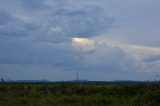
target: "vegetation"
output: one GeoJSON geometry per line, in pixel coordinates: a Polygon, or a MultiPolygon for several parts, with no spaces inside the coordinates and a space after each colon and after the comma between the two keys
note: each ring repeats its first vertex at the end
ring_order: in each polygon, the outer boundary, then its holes
{"type": "Polygon", "coordinates": [[[59,83],[56,84],[52,83],[36,84],[20,83],[0,83],[0,106],[160,106],[160,87],[159,83],[154,83],[134,84],[81,84],[59,83]]]}

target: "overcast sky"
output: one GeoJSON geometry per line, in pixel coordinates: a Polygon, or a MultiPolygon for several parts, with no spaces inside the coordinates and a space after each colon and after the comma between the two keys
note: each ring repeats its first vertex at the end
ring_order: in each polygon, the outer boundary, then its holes
{"type": "Polygon", "coordinates": [[[79,79],[92,80],[136,80],[153,80],[155,77],[155,73],[160,73],[160,12],[160,0],[0,0],[0,77],[5,79],[22,80],[27,80],[31,79],[35,80],[40,79],[45,79],[53,81],[75,80],[77,71],[79,74],[79,79]]]}

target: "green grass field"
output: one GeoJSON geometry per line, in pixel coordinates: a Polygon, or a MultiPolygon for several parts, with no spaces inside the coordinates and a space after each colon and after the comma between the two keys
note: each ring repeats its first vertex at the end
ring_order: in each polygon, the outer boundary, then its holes
{"type": "Polygon", "coordinates": [[[65,83],[61,84],[41,84],[9,83],[0,83],[0,106],[160,106],[160,87],[159,83],[131,84],[69,84],[65,83]]]}

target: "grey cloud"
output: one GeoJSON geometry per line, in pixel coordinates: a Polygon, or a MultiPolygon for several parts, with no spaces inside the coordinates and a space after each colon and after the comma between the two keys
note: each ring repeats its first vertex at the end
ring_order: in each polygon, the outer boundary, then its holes
{"type": "MultiPolygon", "coordinates": [[[[90,0],[40,0],[1,0],[0,3],[0,65],[5,64],[11,65],[15,64],[21,67],[22,70],[24,64],[35,66],[37,67],[48,64],[52,66],[57,68],[57,67],[64,71],[69,70],[81,71],[85,72],[90,71],[102,71],[107,72],[112,71],[116,73],[127,72],[134,71],[138,71],[141,69],[135,64],[136,60],[130,55],[125,52],[122,48],[118,47],[114,47],[107,45],[96,45],[95,50],[87,53],[74,50],[71,45],[70,38],[75,37],[86,37],[86,38],[98,36],[107,31],[109,31],[115,21],[113,17],[109,16],[106,7],[105,3],[107,3],[106,0],[99,1],[95,0],[90,1],[90,0]]],[[[108,36],[112,36],[117,38],[121,38],[125,37],[127,39],[124,29],[119,36],[119,32],[115,31],[115,33],[106,35],[108,36]]],[[[120,5],[120,7],[116,8],[120,4],[116,2],[117,6],[113,4],[116,3],[112,1],[113,8],[120,10],[119,14],[123,13],[123,5],[120,5]]],[[[158,57],[150,59],[155,61],[158,57]]]]}
{"type": "Polygon", "coordinates": [[[0,11],[0,25],[3,25],[8,22],[11,18],[9,15],[10,14],[8,14],[4,11],[0,11]]]}
{"type": "MultiPolygon", "coordinates": [[[[73,51],[69,49],[69,47],[72,48],[69,45],[65,44],[65,47],[59,45],[57,46],[54,44],[49,44],[51,45],[45,44],[38,44],[32,43],[29,45],[24,44],[26,43],[21,42],[21,44],[14,42],[11,43],[6,45],[1,45],[0,48],[2,50],[0,54],[0,62],[6,64],[45,64],[62,65],[62,66],[65,65],[71,66],[69,65],[74,65],[74,64],[76,60],[74,58],[75,55],[78,56],[76,52],[71,52],[73,51]],[[67,61],[64,61],[65,60],[67,61]]],[[[78,61],[77,62],[78,64],[78,61]]]]}
{"type": "Polygon", "coordinates": [[[0,36],[14,36],[12,37],[22,36],[29,35],[29,33],[36,29],[38,29],[36,28],[38,27],[33,24],[25,22],[22,20],[16,17],[9,13],[4,11],[0,11],[0,36]]]}
{"type": "Polygon", "coordinates": [[[45,5],[45,1],[43,0],[22,0],[22,4],[21,2],[22,6],[23,7],[30,12],[31,11],[37,10],[41,10],[46,8],[49,6],[45,5]]]}
{"type": "Polygon", "coordinates": [[[87,5],[84,3],[76,3],[72,0],[68,1],[49,0],[45,1],[41,0],[22,0],[20,4],[14,5],[18,11],[13,14],[9,7],[6,13],[3,8],[0,13],[1,21],[0,19],[1,25],[0,31],[1,43],[1,64],[2,62],[13,64],[13,63],[20,64],[52,64],[69,67],[73,64],[77,67],[74,68],[77,68],[79,64],[83,66],[84,65],[84,68],[89,69],[90,66],[99,69],[105,70],[105,69],[109,70],[113,69],[113,68],[117,70],[124,65],[127,71],[127,69],[125,66],[133,64],[132,59],[120,48],[116,48],[108,46],[98,47],[96,51],[89,53],[90,54],[79,53],[69,48],[73,47],[59,46],[61,47],[53,46],[45,46],[45,44],[40,42],[49,42],[53,45],[61,45],[61,43],[68,42],[70,37],[88,37],[97,36],[110,28],[113,22],[113,18],[108,16],[106,12],[104,15],[105,11],[101,5],[96,5],[90,1],[87,1],[87,5]],[[7,37],[8,35],[12,35],[11,37],[7,37]],[[90,60],[95,59],[94,62],[90,60]],[[16,36],[18,35],[24,35],[22,36],[16,36]],[[42,47],[37,47],[37,45],[40,46],[42,47]],[[89,64],[87,66],[84,64],[89,64]],[[75,59],[79,59],[78,61],[75,59]],[[93,62],[89,63],[86,62],[93,62]]]}
{"type": "Polygon", "coordinates": [[[122,48],[118,47],[114,47],[107,45],[97,45],[96,50],[92,53],[88,55],[86,61],[87,59],[86,64],[88,68],[88,70],[93,70],[93,69],[98,71],[102,70],[100,71],[105,71],[120,72],[118,71],[122,72],[125,71],[123,72],[129,71],[129,72],[133,70],[137,70],[138,68],[135,63],[136,60],[130,55],[125,52],[122,48]]]}
{"type": "MultiPolygon", "coordinates": [[[[12,9],[8,7],[3,9],[3,6],[0,9],[0,40],[1,44],[0,46],[1,50],[0,55],[0,63],[13,64],[54,64],[58,66],[63,65],[68,66],[82,64],[84,60],[84,54],[79,53],[71,50],[66,46],[62,47],[57,47],[53,46],[52,48],[45,47],[45,44],[43,43],[40,45],[42,48],[37,47],[36,45],[42,42],[46,42],[55,43],[52,45],[60,45],[65,42],[69,42],[71,37],[89,37],[98,35],[104,31],[109,28],[113,21],[112,18],[108,17],[106,14],[102,14],[104,10],[99,5],[95,6],[90,2],[87,6],[83,4],[76,5],[66,1],[62,2],[58,1],[41,1],[37,0],[33,1],[29,0],[24,0],[20,1],[17,1],[17,4],[14,4],[14,10],[18,9],[15,13],[12,9]],[[51,2],[48,4],[46,3],[51,2]]],[[[4,5],[11,4],[13,1],[2,1],[4,5]]]]}
{"type": "Polygon", "coordinates": [[[49,64],[60,68],[64,70],[71,70],[92,71],[96,71],[94,70],[101,71],[123,71],[130,71],[136,69],[136,67],[134,63],[134,58],[126,53],[121,48],[104,45],[95,45],[97,46],[94,51],[90,52],[80,52],[72,48],[71,43],[66,43],[58,44],[45,42],[37,43],[30,43],[30,45],[26,44],[26,42],[22,42],[19,44],[20,42],[11,42],[5,45],[1,45],[4,43],[2,42],[1,41],[0,49],[2,50],[0,53],[0,63],[3,64],[35,64],[39,65],[44,64],[49,64]]]}
{"type": "Polygon", "coordinates": [[[151,56],[147,56],[143,58],[143,61],[148,62],[152,62],[159,61],[160,59],[160,55],[153,55],[151,56]]]}
{"type": "MultiPolygon", "coordinates": [[[[49,1],[51,5],[47,4],[47,1],[43,1],[35,0],[33,1],[29,0],[26,0],[22,1],[21,6],[16,6],[20,8],[16,8],[21,10],[21,12],[15,14],[22,16],[23,14],[28,18],[27,21],[30,21],[29,18],[33,19],[30,23],[34,26],[40,27],[36,29],[37,31],[35,32],[44,32],[43,34],[47,35],[50,28],[60,27],[62,29],[63,33],[69,37],[79,36],[80,37],[88,37],[98,35],[110,28],[113,22],[113,18],[110,17],[105,14],[101,14],[105,11],[99,6],[92,6],[92,4],[90,1],[90,6],[86,6],[83,4],[75,5],[70,2],[65,1],[61,2],[53,1],[49,1]]],[[[19,34],[18,32],[23,32],[21,33],[20,34],[25,34],[28,32],[32,31],[32,29],[28,29],[24,26],[27,24],[24,20],[19,21],[20,19],[13,20],[13,18],[17,18],[10,15],[7,16],[12,19],[8,19],[9,23],[8,22],[6,26],[3,26],[5,30],[1,30],[1,33],[4,34],[8,35],[9,32],[6,31],[10,30],[15,36],[19,34]],[[14,28],[18,28],[18,26],[22,27],[24,31],[24,32],[14,28]],[[13,30],[12,28],[8,29],[8,27],[10,27],[13,26],[13,30]]],[[[37,33],[31,33],[32,36],[37,33]]],[[[11,12],[13,11],[9,10],[7,10],[11,12]]],[[[54,32],[52,34],[54,37],[54,32]]]]}
{"type": "MultiPolygon", "coordinates": [[[[58,18],[60,17],[61,22],[59,24],[67,35],[81,37],[88,37],[98,35],[102,33],[108,29],[111,25],[113,21],[113,19],[106,16],[103,16],[101,13],[102,10],[101,9],[96,7],[92,7],[88,8],[89,7],[83,7],[85,8],[75,9],[65,9],[61,12],[57,12],[58,18]]],[[[54,21],[53,23],[55,23],[54,21]]]]}

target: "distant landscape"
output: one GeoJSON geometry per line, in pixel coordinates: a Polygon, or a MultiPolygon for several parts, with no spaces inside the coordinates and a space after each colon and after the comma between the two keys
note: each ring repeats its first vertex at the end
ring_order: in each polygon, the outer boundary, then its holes
{"type": "Polygon", "coordinates": [[[90,82],[91,81],[85,82],[76,82],[71,81],[67,82],[31,82],[27,82],[23,83],[17,82],[1,82],[0,85],[0,106],[160,106],[160,100],[159,102],[160,94],[160,83],[158,82],[139,82],[135,81],[129,82],[128,81],[124,82],[104,82],[100,82],[96,81],[90,82]]]}
{"type": "Polygon", "coordinates": [[[160,0],[0,0],[0,106],[160,106],[160,0]]]}

